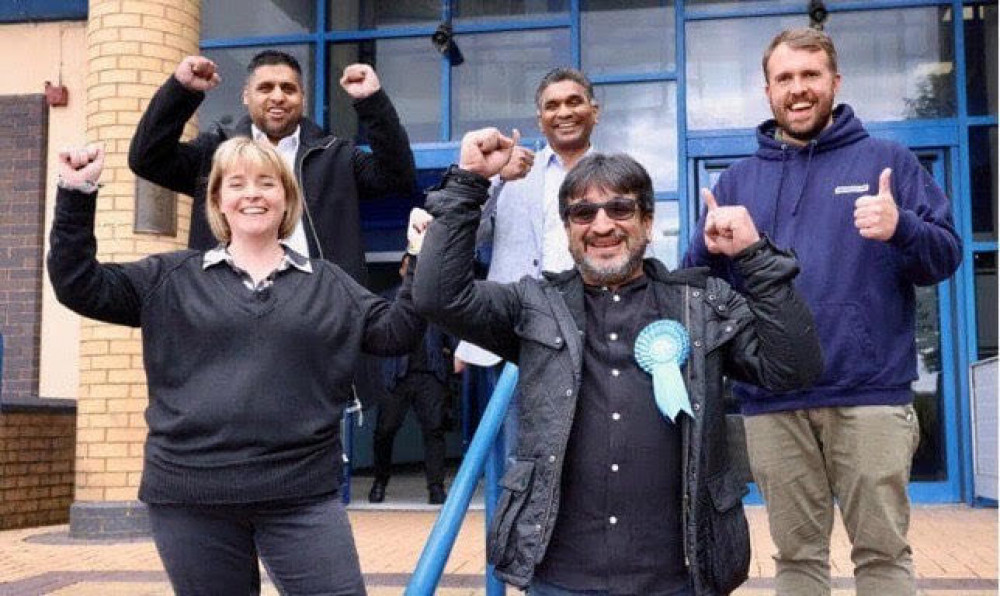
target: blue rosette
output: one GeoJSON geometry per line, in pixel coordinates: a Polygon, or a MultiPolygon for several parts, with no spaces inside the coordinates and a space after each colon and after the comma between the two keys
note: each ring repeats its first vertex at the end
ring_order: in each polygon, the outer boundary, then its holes
{"type": "Polygon", "coordinates": [[[687,359],[690,353],[690,338],[683,325],[673,320],[665,319],[653,322],[644,328],[639,334],[634,345],[636,361],[643,370],[652,375],[655,402],[662,414],[672,421],[676,419],[678,413],[682,411],[693,417],[690,401],[681,373],[680,367],[687,359]]]}

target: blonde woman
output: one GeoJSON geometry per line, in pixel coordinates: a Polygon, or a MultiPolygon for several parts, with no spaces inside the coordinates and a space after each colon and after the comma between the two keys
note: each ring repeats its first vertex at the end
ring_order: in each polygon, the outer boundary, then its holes
{"type": "Polygon", "coordinates": [[[401,356],[417,345],[426,329],[409,300],[412,265],[397,299],[391,303],[365,290],[333,263],[303,257],[283,244],[301,216],[301,194],[292,172],[271,146],[240,137],[223,143],[216,152],[208,182],[207,217],[219,244],[207,252],[188,250],[155,255],[130,263],[99,264],[93,230],[97,185],[103,165],[103,150],[95,146],[61,153],[58,197],[48,264],[58,300],[81,315],[106,322],[141,327],[149,396],[146,418],[149,427],[139,499],[147,504],[155,542],[176,594],[247,594],[260,592],[257,553],[282,594],[364,594],[362,576],[347,516],[337,497],[342,453],[338,423],[350,393],[352,372],[361,353],[401,356]]]}

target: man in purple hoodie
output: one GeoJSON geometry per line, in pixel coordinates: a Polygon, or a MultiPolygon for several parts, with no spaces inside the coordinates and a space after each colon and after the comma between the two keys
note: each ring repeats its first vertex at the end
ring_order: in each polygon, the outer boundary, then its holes
{"type": "MultiPolygon", "coordinates": [[[[909,519],[908,483],[912,457],[919,439],[918,421],[912,403],[911,382],[917,378],[915,338],[915,285],[932,285],[949,277],[959,265],[962,245],[954,227],[947,198],[911,152],[898,144],[870,137],[847,104],[833,105],[841,81],[833,41],[819,30],[786,30],[774,38],[763,56],[765,89],[774,117],[757,127],[758,152],[723,172],[713,192],[718,204],[745,206],[758,228],[778,246],[795,251],[803,268],[795,283],[813,311],[824,353],[825,371],[819,382],[809,390],[778,393],[739,383],[733,389],[742,402],[752,471],[767,504],[771,534],[776,546],[777,593],[781,595],[830,594],[829,549],[835,502],[839,504],[851,545],[858,594],[877,595],[915,594],[912,553],[906,537],[909,519]]],[[[702,217],[684,261],[685,265],[708,265],[739,288],[740,280],[728,262],[715,258],[706,250],[702,230],[712,225],[711,212],[702,217]]]]}

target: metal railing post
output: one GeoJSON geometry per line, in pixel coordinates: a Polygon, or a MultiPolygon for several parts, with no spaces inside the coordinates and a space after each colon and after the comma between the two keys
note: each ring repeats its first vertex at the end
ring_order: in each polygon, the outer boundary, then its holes
{"type": "MultiPolygon", "coordinates": [[[[492,396],[483,413],[476,431],[450,489],[449,494],[433,527],[405,592],[406,596],[430,596],[434,593],[466,513],[478,480],[493,446],[515,388],[518,375],[516,366],[508,363],[504,368],[492,396]]],[[[496,477],[492,481],[487,479],[487,493],[493,486],[495,504],[496,477]]],[[[496,467],[496,452],[490,459],[494,462],[490,467],[496,467]]],[[[497,476],[499,472],[494,470],[493,476],[497,476]]]]}

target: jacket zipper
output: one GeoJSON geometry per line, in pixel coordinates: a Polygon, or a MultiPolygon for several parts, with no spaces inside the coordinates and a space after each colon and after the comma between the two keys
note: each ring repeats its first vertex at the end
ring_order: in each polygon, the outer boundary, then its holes
{"type": "MultiPolygon", "coordinates": [[[[694,422],[692,418],[688,423],[688,432],[682,434],[682,444],[683,470],[682,482],[687,477],[690,466],[690,444],[691,426],[694,422]]],[[[686,528],[690,519],[690,491],[694,488],[690,482],[687,490],[683,490],[682,505],[683,527],[686,528]]],[[[690,335],[690,286],[686,285],[684,297],[684,325],[690,335]]],[[[687,386],[691,387],[691,370],[694,357],[693,349],[689,356],[689,361],[685,371],[686,382],[687,386]]],[[[691,570],[688,545],[689,540],[684,540],[684,555],[686,567],[691,570]]]]}
{"type": "Polygon", "coordinates": [[[329,145],[324,146],[313,146],[304,151],[297,161],[295,174],[298,181],[299,181],[302,195],[301,199],[309,230],[316,245],[319,259],[325,259],[322,245],[318,236],[305,193],[305,186],[302,174],[303,166],[305,158],[312,152],[328,147],[329,145]]]}

